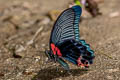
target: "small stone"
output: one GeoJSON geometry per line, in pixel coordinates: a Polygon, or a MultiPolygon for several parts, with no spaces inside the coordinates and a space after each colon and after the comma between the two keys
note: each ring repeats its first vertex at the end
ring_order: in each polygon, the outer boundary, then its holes
{"type": "Polygon", "coordinates": [[[22,58],[23,56],[23,54],[21,53],[13,53],[13,57],[16,58],[22,58]]]}
{"type": "Polygon", "coordinates": [[[14,15],[11,19],[12,22],[17,24],[21,23],[19,22],[21,17],[16,15],[14,15]]]}
{"type": "Polygon", "coordinates": [[[120,43],[115,44],[119,47],[120,45],[120,43]]]}
{"type": "Polygon", "coordinates": [[[22,73],[25,75],[30,75],[34,72],[25,71],[22,73]]]}
{"type": "Polygon", "coordinates": [[[40,45],[43,47],[44,47],[47,45],[45,44],[40,45]]]}
{"type": "Polygon", "coordinates": [[[109,16],[110,17],[112,18],[120,16],[120,12],[116,11],[117,12],[110,13],[109,16]]]}
{"type": "Polygon", "coordinates": [[[112,80],[113,80],[113,77],[111,76],[107,76],[107,79],[112,80]]]}
{"type": "Polygon", "coordinates": [[[61,73],[63,73],[63,70],[61,70],[61,73]]]}
{"type": "MultiPolygon", "coordinates": [[[[17,50],[16,48],[16,52],[21,52],[25,50],[26,50],[25,47],[24,48],[21,44],[17,50]]],[[[18,47],[18,46],[17,45],[17,47],[18,47]]]]}
{"type": "Polygon", "coordinates": [[[35,59],[36,63],[37,62],[41,59],[40,56],[36,56],[35,59]]]}
{"type": "Polygon", "coordinates": [[[23,74],[21,72],[17,74],[17,77],[21,76],[23,74]]]}
{"type": "Polygon", "coordinates": [[[30,25],[32,25],[36,22],[32,20],[33,21],[27,21],[23,22],[20,26],[22,27],[20,28],[27,28],[32,26],[30,25]]]}
{"type": "Polygon", "coordinates": [[[25,75],[29,75],[33,74],[33,69],[30,68],[23,71],[24,76],[25,75]]]}
{"type": "Polygon", "coordinates": [[[49,22],[50,24],[50,19],[47,17],[46,17],[42,20],[41,20],[40,24],[47,25],[49,22]]]}
{"type": "Polygon", "coordinates": [[[48,61],[48,57],[47,58],[46,56],[45,61],[48,61]]]}
{"type": "Polygon", "coordinates": [[[17,45],[16,44],[15,49],[12,49],[13,57],[16,58],[20,58],[25,57],[25,53],[22,51],[25,51],[27,49],[21,45],[17,45]]]}
{"type": "Polygon", "coordinates": [[[25,1],[22,5],[23,7],[28,8],[28,9],[32,7],[30,3],[26,2],[25,1]]]}

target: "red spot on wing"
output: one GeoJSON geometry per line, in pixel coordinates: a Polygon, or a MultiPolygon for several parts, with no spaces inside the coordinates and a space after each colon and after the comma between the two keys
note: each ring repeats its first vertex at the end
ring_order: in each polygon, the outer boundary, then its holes
{"type": "Polygon", "coordinates": [[[90,64],[86,63],[88,61],[85,61],[84,65],[81,61],[81,57],[80,56],[77,60],[78,66],[85,67],[89,67],[89,65],[90,64]]]}
{"type": "Polygon", "coordinates": [[[56,47],[52,42],[51,44],[51,48],[53,52],[54,55],[58,54],[56,55],[61,56],[62,56],[62,55],[58,47],[56,47]]]}
{"type": "Polygon", "coordinates": [[[81,57],[79,57],[77,61],[78,65],[79,66],[84,67],[84,65],[81,61],[81,57]]]}
{"type": "Polygon", "coordinates": [[[53,44],[51,44],[51,48],[53,52],[54,55],[56,55],[55,45],[53,44]]]}
{"type": "Polygon", "coordinates": [[[58,56],[62,56],[61,52],[60,52],[59,48],[56,47],[57,54],[58,56]]]}

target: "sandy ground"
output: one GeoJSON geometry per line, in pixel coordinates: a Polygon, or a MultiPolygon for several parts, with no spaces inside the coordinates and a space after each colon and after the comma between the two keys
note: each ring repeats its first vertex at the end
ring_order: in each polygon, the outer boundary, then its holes
{"type": "Polygon", "coordinates": [[[95,52],[96,58],[95,56],[94,64],[90,66],[91,67],[87,70],[82,69],[77,67],[72,64],[70,64],[71,70],[71,74],[70,74],[62,69],[58,64],[52,63],[47,63],[46,65],[46,60],[47,58],[44,53],[44,50],[48,48],[49,37],[54,21],[51,21],[48,16],[45,15],[51,10],[63,10],[67,8],[68,4],[71,0],[70,1],[58,0],[34,0],[36,1],[30,0],[0,0],[0,80],[120,80],[120,16],[114,17],[110,17],[109,15],[114,12],[120,12],[120,4],[119,6],[120,1],[118,0],[105,0],[103,4],[100,5],[100,9],[103,14],[102,16],[99,16],[95,18],[91,18],[91,16],[89,16],[83,20],[80,24],[80,32],[81,38],[86,40],[91,46],[92,48],[95,52]],[[42,31],[38,37],[37,36],[36,42],[32,45],[28,46],[25,51],[16,54],[23,56],[20,59],[18,55],[17,58],[14,54],[15,50],[17,50],[22,47],[25,47],[27,42],[32,39],[35,33],[40,27],[43,27],[42,31]]]}

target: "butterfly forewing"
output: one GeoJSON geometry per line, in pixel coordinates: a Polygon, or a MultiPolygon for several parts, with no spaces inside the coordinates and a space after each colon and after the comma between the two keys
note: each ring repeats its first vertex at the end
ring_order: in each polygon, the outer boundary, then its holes
{"type": "Polygon", "coordinates": [[[81,13],[81,12],[81,8],[77,6],[77,7],[75,7],[77,11],[77,8],[79,8],[80,10],[79,12],[79,9],[77,14],[74,8],[70,8],[66,10],[59,16],[54,25],[53,29],[51,33],[50,43],[54,43],[55,45],[58,44],[59,44],[66,40],[71,39],[76,39],[79,35],[79,25],[78,25],[81,13]]]}

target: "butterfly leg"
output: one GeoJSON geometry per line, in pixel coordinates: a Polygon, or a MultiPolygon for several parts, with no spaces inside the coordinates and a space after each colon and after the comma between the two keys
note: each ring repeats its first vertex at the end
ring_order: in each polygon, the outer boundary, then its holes
{"type": "Polygon", "coordinates": [[[49,56],[50,52],[49,50],[45,50],[45,55],[49,58],[47,59],[51,59],[50,54],[49,56]]]}
{"type": "Polygon", "coordinates": [[[55,61],[53,59],[53,57],[50,50],[46,50],[45,53],[45,54],[48,58],[48,59],[46,63],[49,62],[55,61]]]}

